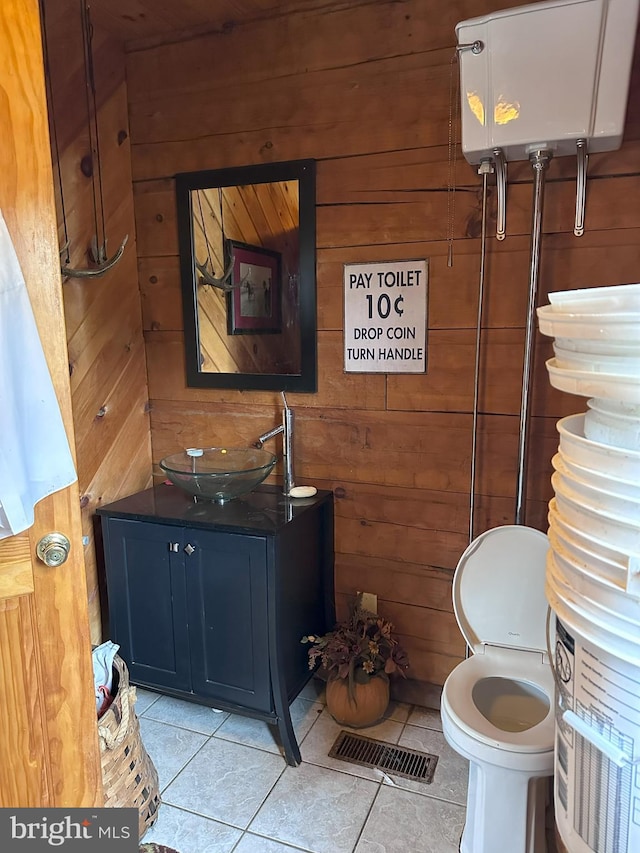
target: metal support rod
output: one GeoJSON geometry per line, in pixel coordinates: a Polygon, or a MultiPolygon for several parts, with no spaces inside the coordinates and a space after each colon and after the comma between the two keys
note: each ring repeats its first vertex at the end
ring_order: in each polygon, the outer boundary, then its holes
{"type": "Polygon", "coordinates": [[[534,181],[533,188],[533,204],[531,234],[529,293],[526,324],[519,433],[518,462],[518,473],[516,495],[515,524],[524,524],[525,502],[525,491],[527,468],[527,445],[529,425],[530,390],[533,360],[533,348],[535,317],[541,248],[545,172],[552,157],[552,151],[544,149],[531,152],[529,157],[533,170],[534,181]]]}
{"type": "Polygon", "coordinates": [[[487,197],[488,175],[493,172],[494,168],[490,160],[482,160],[478,170],[482,177],[481,248],[478,299],[475,352],[474,391],[471,459],[469,532],[469,544],[474,540],[476,469],[480,372],[482,315],[483,313],[485,270],[486,244],[486,219],[487,197]]]}

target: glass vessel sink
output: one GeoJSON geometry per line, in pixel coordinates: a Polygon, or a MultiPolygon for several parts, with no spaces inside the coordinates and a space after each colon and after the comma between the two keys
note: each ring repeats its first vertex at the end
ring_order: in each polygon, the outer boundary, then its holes
{"type": "Polygon", "coordinates": [[[199,500],[215,502],[221,504],[249,493],[270,474],[276,462],[276,456],[264,449],[252,448],[212,448],[190,449],[164,458],[159,464],[171,482],[199,500]]]}

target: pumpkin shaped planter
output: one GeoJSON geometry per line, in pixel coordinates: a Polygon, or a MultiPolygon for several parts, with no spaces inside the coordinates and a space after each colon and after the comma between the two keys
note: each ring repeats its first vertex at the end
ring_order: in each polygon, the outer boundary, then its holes
{"type": "Polygon", "coordinates": [[[328,710],[338,723],[355,728],[370,726],[382,719],[389,703],[389,676],[397,673],[404,677],[408,666],[407,655],[392,634],[393,625],[379,615],[363,609],[359,595],[349,619],[337,624],[333,630],[322,636],[310,635],[302,638],[302,642],[311,644],[309,651],[309,665],[312,670],[320,664],[326,671],[328,676],[326,693],[328,710]]]}
{"type": "Polygon", "coordinates": [[[374,725],[382,719],[387,709],[389,701],[389,680],[381,674],[361,683],[354,682],[352,692],[347,679],[333,678],[328,681],[326,691],[327,708],[335,720],[340,724],[355,728],[360,728],[374,725]]]}

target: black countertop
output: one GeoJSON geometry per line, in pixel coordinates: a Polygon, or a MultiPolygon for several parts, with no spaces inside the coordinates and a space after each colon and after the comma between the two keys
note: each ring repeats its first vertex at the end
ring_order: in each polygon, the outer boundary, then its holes
{"type": "Polygon", "coordinates": [[[330,499],[333,493],[329,491],[320,491],[313,497],[300,499],[284,497],[279,486],[262,484],[249,494],[221,505],[211,502],[194,502],[193,498],[174,485],[162,484],[96,509],[97,515],[189,527],[248,533],[260,535],[271,534],[310,509],[330,499]]]}

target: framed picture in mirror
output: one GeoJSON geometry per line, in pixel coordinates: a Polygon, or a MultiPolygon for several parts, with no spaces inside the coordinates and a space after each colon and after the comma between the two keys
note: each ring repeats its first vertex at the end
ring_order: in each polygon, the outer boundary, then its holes
{"type": "Polygon", "coordinates": [[[227,293],[227,315],[228,331],[229,335],[246,334],[276,334],[281,332],[281,258],[280,253],[260,247],[228,240],[226,248],[227,264],[232,265],[231,288],[227,293]]]}

